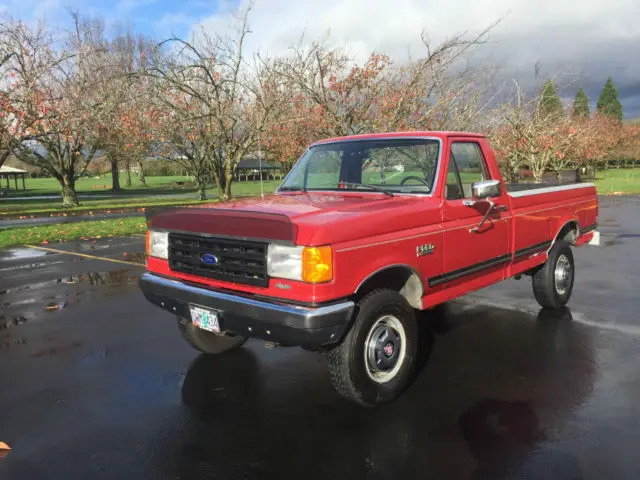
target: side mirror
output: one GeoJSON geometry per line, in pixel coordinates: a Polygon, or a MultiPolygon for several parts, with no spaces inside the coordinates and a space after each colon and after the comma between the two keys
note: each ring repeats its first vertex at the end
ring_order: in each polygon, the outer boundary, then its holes
{"type": "Polygon", "coordinates": [[[480,200],[490,198],[500,197],[502,195],[502,191],[501,184],[499,180],[488,180],[484,181],[476,182],[472,184],[472,196],[473,200],[480,200]]]}

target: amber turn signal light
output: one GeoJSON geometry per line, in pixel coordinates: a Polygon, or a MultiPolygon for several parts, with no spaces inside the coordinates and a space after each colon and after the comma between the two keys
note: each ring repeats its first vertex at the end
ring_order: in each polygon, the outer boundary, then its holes
{"type": "Polygon", "coordinates": [[[332,250],[330,246],[323,246],[319,247],[305,247],[303,251],[302,260],[302,278],[304,282],[311,283],[319,283],[331,281],[333,277],[332,250]]]}

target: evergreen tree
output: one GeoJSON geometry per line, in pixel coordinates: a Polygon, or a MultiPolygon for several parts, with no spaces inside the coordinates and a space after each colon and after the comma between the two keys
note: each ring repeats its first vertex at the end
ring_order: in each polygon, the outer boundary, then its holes
{"type": "Polygon", "coordinates": [[[573,116],[578,117],[590,117],[590,113],[589,100],[584,90],[580,88],[577,93],[573,104],[572,111],[573,116]]]}
{"type": "Polygon", "coordinates": [[[564,110],[562,102],[557,92],[554,84],[552,80],[548,80],[545,85],[542,92],[539,105],[539,113],[543,119],[558,120],[564,115],[564,110]]]}
{"type": "Polygon", "coordinates": [[[606,82],[597,103],[597,111],[609,116],[616,118],[620,121],[622,121],[623,115],[622,106],[618,98],[618,91],[613,82],[611,77],[609,77],[606,82]]]}

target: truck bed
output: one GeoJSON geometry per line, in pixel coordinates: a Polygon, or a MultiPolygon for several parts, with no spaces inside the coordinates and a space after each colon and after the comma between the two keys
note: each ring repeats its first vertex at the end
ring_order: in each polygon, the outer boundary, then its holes
{"type": "Polygon", "coordinates": [[[508,194],[510,198],[514,232],[513,242],[514,258],[512,273],[524,271],[536,263],[536,259],[529,254],[533,251],[548,249],[561,230],[568,224],[572,222],[576,224],[580,235],[593,231],[597,226],[598,205],[595,187],[592,183],[574,183],[554,185],[547,183],[533,183],[511,184],[507,186],[508,194]]]}

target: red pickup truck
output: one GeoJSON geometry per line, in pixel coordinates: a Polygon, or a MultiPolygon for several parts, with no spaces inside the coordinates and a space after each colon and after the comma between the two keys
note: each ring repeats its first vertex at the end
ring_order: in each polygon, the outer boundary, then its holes
{"type": "Polygon", "coordinates": [[[416,368],[418,333],[418,312],[503,280],[524,275],[532,276],[534,297],[543,307],[558,308],[568,303],[574,284],[574,260],[571,247],[597,242],[598,203],[594,184],[580,183],[552,186],[541,184],[504,184],[488,140],[480,134],[455,132],[414,132],[362,135],[322,140],[309,146],[273,195],[193,207],[176,208],[148,215],[147,268],[139,284],[148,301],[176,315],[181,332],[191,345],[206,354],[218,354],[240,346],[249,338],[260,338],[277,344],[327,352],[331,381],[339,394],[361,405],[373,405],[394,399],[409,385],[416,368]]]}

